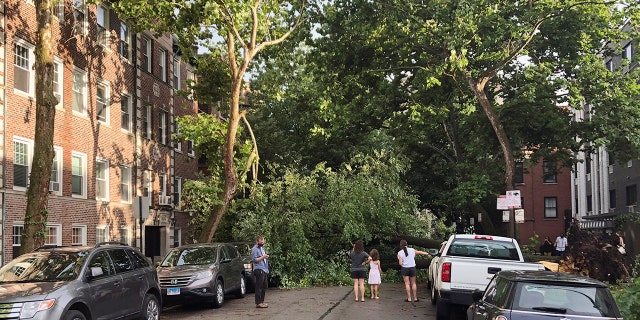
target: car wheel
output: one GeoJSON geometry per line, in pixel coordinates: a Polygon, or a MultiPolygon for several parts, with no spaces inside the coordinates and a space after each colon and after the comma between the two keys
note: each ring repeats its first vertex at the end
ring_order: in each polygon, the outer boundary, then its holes
{"type": "Polygon", "coordinates": [[[432,284],[431,287],[431,295],[430,293],[431,303],[432,305],[436,305],[437,299],[437,294],[436,289],[434,284],[432,284]]]}
{"type": "Polygon", "coordinates": [[[141,316],[141,320],[159,320],[160,308],[158,300],[156,296],[152,294],[147,294],[145,297],[141,316]]]}
{"type": "Polygon", "coordinates": [[[224,286],[221,280],[217,280],[214,289],[214,295],[212,305],[213,308],[219,308],[223,305],[224,301],[224,286]]]}
{"type": "Polygon", "coordinates": [[[437,301],[436,306],[436,320],[448,320],[449,318],[449,304],[445,302],[441,301],[437,301]]]}
{"type": "Polygon", "coordinates": [[[245,296],[246,292],[246,284],[244,275],[241,275],[240,278],[240,285],[235,294],[238,298],[242,298],[245,296]]]}
{"type": "Polygon", "coordinates": [[[71,310],[65,314],[63,318],[65,320],[85,320],[87,319],[85,315],[81,312],[77,310],[71,310]]]}

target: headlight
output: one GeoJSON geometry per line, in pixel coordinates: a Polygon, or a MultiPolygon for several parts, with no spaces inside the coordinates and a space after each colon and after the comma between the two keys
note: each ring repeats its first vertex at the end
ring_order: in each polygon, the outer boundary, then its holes
{"type": "Polygon", "coordinates": [[[31,318],[39,311],[45,310],[49,309],[53,307],[55,303],[55,299],[48,299],[48,300],[28,302],[24,303],[21,310],[20,315],[21,319],[27,318],[31,318]]]}
{"type": "Polygon", "coordinates": [[[194,280],[198,280],[207,278],[212,277],[212,273],[213,274],[211,270],[206,270],[208,271],[203,271],[196,274],[194,280]]]}

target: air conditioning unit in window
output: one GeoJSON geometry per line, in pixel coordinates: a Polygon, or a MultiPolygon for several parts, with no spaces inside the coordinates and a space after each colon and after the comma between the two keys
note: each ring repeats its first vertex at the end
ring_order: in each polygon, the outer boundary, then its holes
{"type": "Polygon", "coordinates": [[[635,211],[636,205],[630,205],[625,207],[627,207],[628,214],[629,213],[634,213],[635,211]]]}
{"type": "Polygon", "coordinates": [[[49,191],[56,192],[56,193],[60,191],[60,183],[58,182],[50,181],[50,184],[49,191]]]}
{"type": "Polygon", "coordinates": [[[167,196],[161,195],[159,197],[159,205],[171,205],[172,201],[171,200],[171,196],[167,196]]]}

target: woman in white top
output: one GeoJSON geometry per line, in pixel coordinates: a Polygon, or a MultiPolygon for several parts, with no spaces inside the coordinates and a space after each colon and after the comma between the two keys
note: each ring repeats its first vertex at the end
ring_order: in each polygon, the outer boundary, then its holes
{"type": "Polygon", "coordinates": [[[407,240],[401,240],[400,245],[401,250],[397,254],[398,259],[401,266],[401,273],[403,277],[405,288],[407,295],[407,299],[404,301],[411,302],[412,292],[413,294],[414,302],[420,301],[417,296],[416,273],[416,269],[415,256],[417,254],[429,255],[429,253],[427,252],[416,250],[407,246],[407,240]]]}

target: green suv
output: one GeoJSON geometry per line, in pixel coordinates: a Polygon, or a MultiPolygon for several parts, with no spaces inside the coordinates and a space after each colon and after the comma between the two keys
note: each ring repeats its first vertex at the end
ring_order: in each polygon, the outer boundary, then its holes
{"type": "Polygon", "coordinates": [[[18,319],[49,320],[53,319],[70,320],[105,319],[138,319],[159,320],[161,308],[161,296],[157,275],[154,267],[135,247],[117,243],[100,243],[94,247],[86,246],[62,247],[45,247],[17,257],[0,269],[0,319],[18,319]]]}

